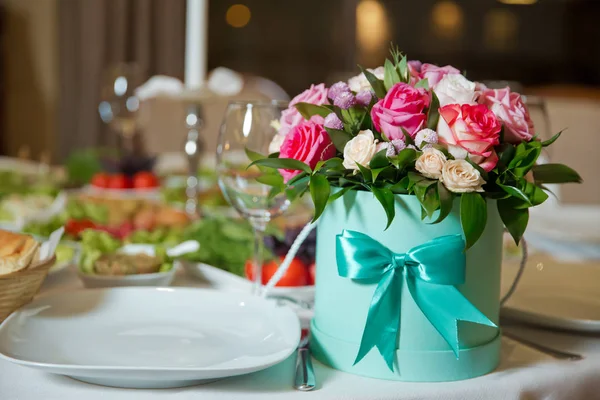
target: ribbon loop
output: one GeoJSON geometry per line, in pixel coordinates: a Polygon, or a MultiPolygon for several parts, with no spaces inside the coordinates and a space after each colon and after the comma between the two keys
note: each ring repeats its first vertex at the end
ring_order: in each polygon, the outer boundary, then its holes
{"type": "Polygon", "coordinates": [[[339,276],[369,283],[373,280],[379,280],[373,295],[355,364],[359,362],[373,347],[377,347],[392,372],[400,326],[401,292],[403,281],[406,280],[408,291],[421,311],[449,345],[458,359],[459,346],[457,321],[461,320],[496,327],[494,323],[469,302],[455,286],[465,282],[466,257],[463,251],[465,242],[460,235],[441,236],[411,249],[405,253],[395,253],[367,235],[354,231],[344,230],[336,239],[336,257],[339,276]]]}

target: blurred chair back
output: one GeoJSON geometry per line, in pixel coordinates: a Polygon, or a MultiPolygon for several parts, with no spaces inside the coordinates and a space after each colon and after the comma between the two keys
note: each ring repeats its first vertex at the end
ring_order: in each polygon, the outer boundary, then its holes
{"type": "Polygon", "coordinates": [[[549,162],[563,163],[573,168],[580,173],[584,181],[582,185],[570,184],[561,186],[559,197],[562,203],[591,204],[600,204],[600,159],[597,155],[597,151],[600,147],[600,125],[597,120],[600,115],[600,90],[570,87],[552,87],[550,88],[540,88],[530,91],[544,101],[548,115],[544,115],[543,108],[535,106],[530,107],[531,116],[542,139],[546,139],[558,132],[565,129],[560,139],[552,146],[548,148],[548,154],[549,162]],[[544,128],[549,124],[549,129],[544,128]]]}

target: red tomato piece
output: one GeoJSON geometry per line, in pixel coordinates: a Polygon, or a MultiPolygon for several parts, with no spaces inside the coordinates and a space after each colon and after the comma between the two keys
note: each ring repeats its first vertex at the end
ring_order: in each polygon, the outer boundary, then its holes
{"type": "Polygon", "coordinates": [[[128,177],[123,174],[117,174],[110,177],[108,187],[112,189],[127,189],[131,188],[131,181],[128,177]]]}
{"type": "MultiPolygon", "coordinates": [[[[300,286],[306,286],[308,283],[308,279],[306,271],[306,267],[299,259],[294,258],[285,274],[276,285],[277,286],[287,287],[300,286]]],[[[262,272],[262,285],[267,284],[271,277],[274,275],[278,268],[280,263],[285,258],[281,257],[279,263],[274,260],[263,265],[262,272]]],[[[248,260],[245,265],[246,277],[250,280],[254,280],[254,268],[251,260],[248,260]]]]}
{"type": "Polygon", "coordinates": [[[91,180],[91,185],[101,188],[107,188],[109,185],[110,180],[110,176],[106,173],[101,172],[94,175],[91,180]]]}
{"type": "Polygon", "coordinates": [[[316,268],[316,264],[313,262],[308,268],[308,284],[310,285],[314,285],[315,283],[316,268]]]}
{"type": "Polygon", "coordinates": [[[137,189],[154,188],[159,186],[159,180],[152,172],[144,171],[136,174],[133,179],[133,187],[137,189]]]}
{"type": "Polygon", "coordinates": [[[77,236],[83,231],[87,229],[95,229],[96,225],[92,221],[88,220],[77,220],[71,219],[66,222],[65,228],[65,232],[73,236],[77,236]]]}

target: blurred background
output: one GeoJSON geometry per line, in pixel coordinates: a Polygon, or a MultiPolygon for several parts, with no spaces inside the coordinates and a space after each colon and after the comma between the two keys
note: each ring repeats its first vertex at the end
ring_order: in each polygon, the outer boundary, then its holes
{"type": "MultiPolygon", "coordinates": [[[[600,127],[595,120],[600,113],[600,2],[595,0],[314,0],[292,1],[270,0],[207,0],[206,68],[210,79],[212,70],[223,72],[214,81],[224,85],[241,81],[242,88],[217,97],[208,96],[204,102],[204,136],[206,152],[214,153],[218,128],[229,98],[274,98],[286,101],[313,83],[331,83],[357,74],[356,63],[371,68],[382,64],[392,41],[412,59],[444,65],[451,64],[467,71],[467,77],[498,87],[508,85],[526,95],[540,136],[548,137],[565,127],[569,129],[547,157],[553,161],[566,163],[580,172],[587,184],[570,187],[561,197],[565,202],[600,203],[600,187],[596,172],[600,166],[594,150],[600,147],[600,127]]],[[[74,151],[97,146],[117,146],[129,129],[142,134],[144,150],[151,155],[166,152],[182,153],[187,130],[185,123],[186,103],[176,96],[137,96],[134,90],[153,76],[163,75],[184,80],[186,37],[186,0],[1,0],[0,5],[0,62],[0,154],[60,164],[74,151]]]]}

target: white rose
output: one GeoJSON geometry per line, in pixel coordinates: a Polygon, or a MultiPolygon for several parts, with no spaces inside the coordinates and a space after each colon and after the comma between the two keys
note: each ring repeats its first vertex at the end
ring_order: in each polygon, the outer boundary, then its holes
{"type": "Polygon", "coordinates": [[[481,176],[479,171],[473,167],[470,163],[465,160],[448,160],[442,169],[442,175],[441,180],[449,191],[457,193],[474,192],[484,192],[482,185],[486,183],[484,179],[481,176]]]}
{"type": "Polygon", "coordinates": [[[415,168],[424,176],[431,179],[440,179],[442,173],[442,169],[445,164],[447,159],[444,153],[434,148],[426,148],[421,156],[416,160],[415,168]]]}
{"type": "Polygon", "coordinates": [[[273,153],[279,152],[282,145],[286,136],[277,134],[274,137],[269,145],[269,146],[268,150],[270,154],[273,153]]]}
{"type": "MultiPolygon", "coordinates": [[[[348,84],[350,88],[353,92],[358,93],[362,91],[371,90],[372,88],[369,82],[363,73],[362,73],[348,80],[348,84]]],[[[385,69],[384,67],[378,67],[374,69],[366,69],[370,72],[375,75],[378,79],[382,80],[384,79],[385,69]]]]}
{"type": "Polygon", "coordinates": [[[343,153],[344,158],[343,165],[346,169],[359,170],[357,163],[364,167],[369,168],[368,164],[376,153],[377,151],[377,143],[371,130],[363,130],[355,137],[346,143],[343,153]]]}
{"type": "Polygon", "coordinates": [[[468,80],[462,74],[446,74],[440,81],[435,88],[434,91],[438,98],[441,106],[442,107],[449,104],[475,104],[475,99],[477,94],[475,90],[476,84],[468,80]]]}

